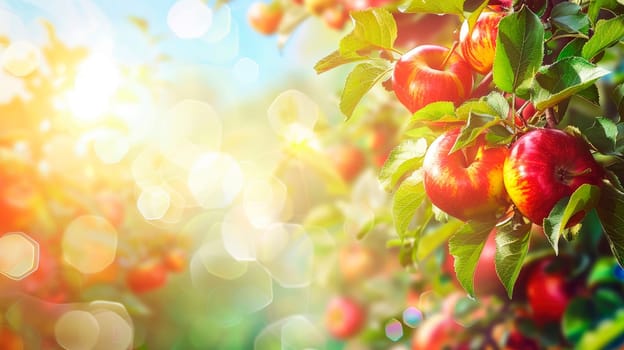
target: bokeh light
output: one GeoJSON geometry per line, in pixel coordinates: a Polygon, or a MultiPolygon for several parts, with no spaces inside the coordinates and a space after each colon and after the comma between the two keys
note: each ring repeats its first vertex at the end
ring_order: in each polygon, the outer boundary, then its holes
{"type": "Polygon", "coordinates": [[[41,56],[38,48],[31,43],[26,41],[17,41],[11,43],[2,53],[0,59],[2,67],[4,70],[17,77],[27,76],[38,68],[40,64],[41,56]]]}
{"type": "Polygon", "coordinates": [[[167,23],[170,29],[179,37],[183,39],[189,39],[201,37],[203,35],[208,31],[212,24],[212,10],[203,2],[199,0],[179,0],[173,4],[168,13],[167,18],[167,23]]]}
{"type": "Polygon", "coordinates": [[[415,328],[419,325],[423,318],[422,312],[418,309],[412,306],[410,307],[409,307],[403,311],[403,323],[407,326],[411,328],[415,328]]]}
{"type": "Polygon", "coordinates": [[[393,319],[389,321],[388,321],[385,326],[385,333],[387,338],[393,341],[397,341],[403,337],[403,327],[400,321],[396,320],[397,319],[393,319]]]}
{"type": "Polygon", "coordinates": [[[171,199],[169,192],[163,188],[156,185],[155,187],[144,189],[139,196],[137,202],[138,209],[146,220],[154,220],[161,219],[167,212],[170,207],[171,199]]]}
{"type": "Polygon", "coordinates": [[[254,82],[258,79],[259,73],[259,65],[253,60],[247,57],[243,57],[237,61],[234,65],[232,69],[234,77],[239,81],[244,84],[249,84],[254,82]]]}
{"type": "Polygon", "coordinates": [[[243,174],[236,160],[227,154],[210,152],[203,155],[196,160],[189,172],[188,181],[188,186],[199,205],[207,209],[224,208],[229,206],[242,189],[244,182],[243,174]]]}
{"type": "Polygon", "coordinates": [[[0,273],[12,279],[18,280],[26,277],[37,269],[39,262],[39,244],[31,238],[25,234],[20,232],[10,232],[0,236],[0,253],[0,273]]]}
{"type": "Polygon", "coordinates": [[[63,235],[62,246],[64,259],[72,266],[84,273],[95,273],[103,270],[114,261],[117,252],[118,236],[116,229],[105,219],[98,216],[87,215],[78,217],[71,222],[66,228],[63,235]]]}
{"type": "Polygon", "coordinates": [[[268,108],[268,118],[271,126],[278,135],[285,136],[293,132],[293,128],[300,128],[303,130],[312,130],[319,119],[320,110],[317,104],[305,94],[297,90],[287,90],[278,95],[268,108]]]}
{"type": "Polygon", "coordinates": [[[54,329],[57,343],[65,349],[70,350],[92,349],[98,341],[100,329],[97,319],[90,313],[86,311],[77,310],[73,310],[64,313],[56,322],[54,329]]]}

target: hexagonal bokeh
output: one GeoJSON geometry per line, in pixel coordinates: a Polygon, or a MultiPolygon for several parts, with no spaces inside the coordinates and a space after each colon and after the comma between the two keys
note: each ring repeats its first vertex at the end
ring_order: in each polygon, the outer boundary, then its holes
{"type": "Polygon", "coordinates": [[[39,244],[27,235],[21,232],[10,232],[0,236],[0,269],[0,273],[14,280],[21,280],[33,272],[38,268],[39,260],[39,244]]]}

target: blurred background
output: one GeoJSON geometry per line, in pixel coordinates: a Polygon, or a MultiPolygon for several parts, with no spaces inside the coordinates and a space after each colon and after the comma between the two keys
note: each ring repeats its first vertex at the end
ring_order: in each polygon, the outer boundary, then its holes
{"type": "MultiPolygon", "coordinates": [[[[280,28],[265,36],[251,18],[252,1],[0,0],[0,349],[412,349],[473,348],[508,349],[567,348],[600,325],[603,338],[586,341],[593,348],[617,348],[624,334],[622,281],[624,273],[612,257],[597,248],[585,260],[565,253],[553,269],[550,249],[539,227],[534,227],[532,254],[526,265],[530,275],[520,275],[514,302],[509,302],[493,268],[493,244],[487,244],[476,277],[478,300],[469,299],[456,281],[443,234],[425,236],[417,251],[400,249],[392,221],[390,195],[381,189],[377,176],[391,149],[398,144],[407,113],[382,86],[373,89],[346,122],[338,107],[348,67],[317,76],[313,65],[334,50],[351,25],[341,1],[335,17],[321,16],[307,3],[280,1],[285,9],[280,28]],[[555,296],[539,305],[526,300],[541,287],[556,291],[555,296]],[[574,307],[561,316],[576,295],[574,307]],[[565,266],[582,266],[567,272],[565,266]]],[[[395,16],[400,28],[398,45],[408,48],[431,40],[450,44],[460,23],[456,17],[428,15],[395,16]]],[[[578,245],[599,247],[600,228],[578,245]]],[[[427,144],[415,143],[414,154],[423,154],[427,144]]],[[[350,9],[379,5],[353,2],[350,9]]],[[[418,213],[420,219],[434,214],[418,213]]]]}

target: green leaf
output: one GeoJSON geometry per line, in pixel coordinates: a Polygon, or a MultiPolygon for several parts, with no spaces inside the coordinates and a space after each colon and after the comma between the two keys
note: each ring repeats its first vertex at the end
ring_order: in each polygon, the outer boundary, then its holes
{"type": "Polygon", "coordinates": [[[416,256],[419,261],[423,260],[429,256],[444,243],[450,237],[459,229],[465,225],[465,223],[456,219],[451,219],[446,223],[434,229],[421,237],[417,249],[416,256]]]}
{"type": "Polygon", "coordinates": [[[397,183],[407,175],[419,168],[422,164],[422,159],[426,153],[427,145],[427,141],[423,138],[415,140],[409,139],[400,144],[392,150],[379,175],[380,182],[383,188],[387,191],[393,190],[397,183]]]}
{"type": "Polygon", "coordinates": [[[379,82],[387,79],[392,69],[389,63],[385,61],[377,61],[369,63],[362,63],[356,66],[353,70],[347,77],[340,101],[340,110],[349,118],[352,114],[355,108],[365,94],[374,86],[379,82]]]}
{"type": "Polygon", "coordinates": [[[564,46],[559,53],[557,60],[560,60],[566,57],[577,56],[581,56],[582,49],[585,44],[588,40],[581,38],[575,38],[564,46]]]}
{"type": "Polygon", "coordinates": [[[492,126],[488,129],[488,133],[486,135],[486,140],[488,144],[493,145],[509,145],[515,137],[515,134],[511,132],[505,127],[499,124],[497,124],[492,126]]]}
{"type": "MultiPolygon", "coordinates": [[[[487,103],[496,113],[500,118],[505,118],[509,115],[510,107],[508,102],[505,97],[501,94],[497,92],[493,92],[486,96],[485,100],[487,103]]],[[[517,109],[520,106],[516,106],[517,109]]]]}
{"type": "Polygon", "coordinates": [[[467,223],[449,239],[449,251],[456,261],[454,266],[458,281],[470,296],[474,298],[474,275],[477,263],[488,236],[494,227],[494,223],[490,222],[476,222],[472,221],[467,223]]]}
{"type": "Polygon", "coordinates": [[[595,118],[594,124],[589,128],[583,131],[583,135],[587,138],[590,143],[603,153],[610,153],[614,151],[618,134],[618,129],[616,124],[610,119],[602,117],[595,118]]]}
{"type": "Polygon", "coordinates": [[[498,228],[495,239],[496,245],[495,265],[497,274],[505,288],[510,299],[512,298],[514,286],[521,270],[524,260],[528,252],[531,233],[531,222],[526,223],[520,216],[520,220],[510,220],[498,228]]]}
{"type": "Polygon", "coordinates": [[[594,0],[589,3],[587,14],[588,12],[588,17],[592,23],[595,23],[599,15],[601,8],[610,9],[615,9],[618,5],[616,0],[594,0]]]}
{"type": "Polygon", "coordinates": [[[580,6],[574,3],[568,2],[563,2],[554,6],[552,10],[550,19],[553,25],[566,32],[570,33],[574,33],[578,32],[587,34],[590,24],[589,19],[586,14],[582,13],[582,10],[580,6]]]}
{"type": "Polygon", "coordinates": [[[607,239],[614,255],[620,265],[624,267],[624,193],[617,190],[609,183],[605,183],[602,187],[602,191],[597,211],[603,227],[607,239]]]}
{"type": "Polygon", "coordinates": [[[463,15],[464,0],[446,0],[442,1],[438,0],[407,0],[402,2],[398,9],[402,12],[413,13],[420,12],[442,14],[446,13],[451,14],[463,15]]]}
{"type": "Polygon", "coordinates": [[[497,36],[495,57],[493,67],[493,80],[496,86],[505,92],[513,92],[531,80],[542,63],[544,52],[543,44],[544,38],[544,28],[539,18],[525,6],[520,11],[507,16],[501,19],[497,36]]]}
{"type": "Polygon", "coordinates": [[[534,104],[538,110],[544,110],[557,104],[567,98],[587,88],[609,72],[592,64],[581,57],[567,57],[551,65],[542,67],[537,73],[533,82],[534,95],[534,104]]]}
{"type": "Polygon", "coordinates": [[[595,350],[611,348],[607,346],[619,337],[624,333],[624,310],[619,310],[611,320],[604,320],[594,329],[583,334],[580,340],[576,345],[575,349],[590,350],[595,350]]]}
{"type": "Polygon", "coordinates": [[[363,57],[358,55],[341,55],[339,51],[336,50],[316,63],[314,67],[317,74],[320,74],[342,65],[368,59],[367,57],[363,57]]]}
{"type": "Polygon", "coordinates": [[[410,125],[418,121],[426,120],[427,121],[434,121],[442,118],[446,116],[453,115],[455,114],[455,108],[452,102],[445,101],[442,101],[429,104],[414,113],[410,121],[410,125]]]}
{"type": "Polygon", "coordinates": [[[615,269],[619,267],[616,260],[612,257],[602,257],[595,263],[591,270],[587,279],[587,285],[590,287],[598,284],[615,283],[621,282],[616,276],[615,273],[615,269]]]}
{"type": "Polygon", "coordinates": [[[561,326],[564,335],[570,342],[575,343],[579,341],[583,334],[590,330],[594,327],[594,321],[592,317],[594,313],[594,306],[591,300],[583,298],[575,298],[569,304],[564,313],[561,326]]]}
{"type": "Polygon", "coordinates": [[[483,133],[487,129],[492,126],[497,124],[500,120],[498,117],[487,115],[472,114],[469,118],[465,127],[461,130],[460,134],[457,139],[450,152],[451,153],[468,146],[473,143],[476,138],[483,133]]]}
{"type": "Polygon", "coordinates": [[[588,60],[592,59],[603,50],[623,39],[624,35],[624,15],[623,15],[606,20],[599,20],[596,24],[594,34],[584,46],[582,50],[582,57],[588,60]]]}
{"type": "Polygon", "coordinates": [[[484,100],[473,100],[464,103],[458,107],[455,112],[456,116],[460,119],[467,120],[472,114],[489,115],[493,116],[497,114],[496,110],[492,108],[489,103],[484,100]]]}
{"type": "Polygon", "coordinates": [[[392,214],[394,221],[394,225],[398,235],[402,238],[408,234],[410,224],[414,217],[415,212],[421,205],[426,196],[426,195],[422,181],[422,173],[414,173],[414,174],[401,183],[393,198],[392,214]]]}
{"type": "Polygon", "coordinates": [[[558,242],[565,229],[567,224],[572,216],[582,211],[587,212],[596,206],[600,197],[600,187],[588,184],[583,184],[576,189],[570,197],[566,197],[560,200],[551,211],[548,217],[544,219],[543,225],[545,234],[549,242],[552,246],[556,254],[558,254],[558,242]]]}
{"type": "Polygon", "coordinates": [[[397,28],[396,23],[392,15],[386,10],[382,8],[376,8],[369,10],[352,12],[351,15],[355,25],[351,33],[344,37],[341,41],[339,47],[340,55],[349,57],[355,54],[362,56],[368,55],[371,51],[384,50],[392,50],[394,42],[397,36],[397,28]]]}

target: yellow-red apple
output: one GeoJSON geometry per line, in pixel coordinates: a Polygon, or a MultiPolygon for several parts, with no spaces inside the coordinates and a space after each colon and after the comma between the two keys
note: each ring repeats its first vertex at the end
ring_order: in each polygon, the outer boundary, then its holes
{"type": "Polygon", "coordinates": [[[459,54],[454,52],[450,53],[448,48],[435,45],[421,45],[404,54],[395,65],[392,77],[392,87],[398,99],[410,112],[414,112],[433,102],[448,101],[459,104],[469,97],[473,86],[473,77],[470,67],[459,54]]]}
{"type": "Polygon", "coordinates": [[[274,2],[270,4],[259,2],[254,2],[249,6],[247,13],[247,18],[251,27],[259,33],[266,35],[274,34],[277,30],[283,16],[283,8],[279,2],[274,2]]]}
{"type": "MultiPolygon", "coordinates": [[[[587,144],[582,138],[574,136],[557,129],[541,129],[531,130],[519,138],[513,145],[509,155],[504,164],[504,184],[509,196],[520,212],[535,224],[542,225],[544,219],[548,216],[555,205],[563,198],[571,195],[579,187],[584,184],[588,184],[600,186],[605,172],[594,159],[587,144]]],[[[584,217],[584,212],[579,212],[569,220],[568,227],[577,223],[584,217]]]]}
{"type": "Polygon", "coordinates": [[[484,11],[479,17],[471,32],[469,29],[468,20],[463,22],[460,32],[460,43],[462,55],[468,64],[476,71],[482,74],[487,74],[492,68],[495,52],[499,21],[504,17],[504,13],[493,11],[484,11]]]}
{"type": "Polygon", "coordinates": [[[504,146],[490,147],[486,142],[484,134],[480,135],[471,146],[449,153],[456,141],[461,129],[456,128],[441,135],[433,142],[427,151],[423,162],[424,178],[424,187],[427,195],[433,204],[446,213],[464,221],[472,219],[488,219],[497,217],[504,212],[509,205],[509,200],[503,184],[503,165],[509,150],[504,146]]]}
{"type": "Polygon", "coordinates": [[[330,301],[326,309],[325,322],[328,332],[337,339],[347,339],[358,333],[363,327],[365,319],[365,311],[363,307],[353,300],[347,297],[336,297],[330,301]]]}

